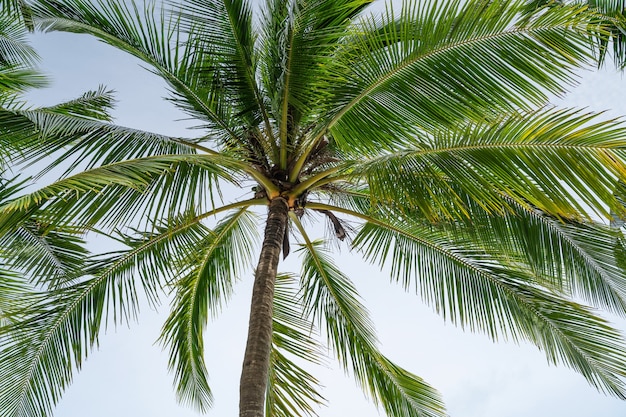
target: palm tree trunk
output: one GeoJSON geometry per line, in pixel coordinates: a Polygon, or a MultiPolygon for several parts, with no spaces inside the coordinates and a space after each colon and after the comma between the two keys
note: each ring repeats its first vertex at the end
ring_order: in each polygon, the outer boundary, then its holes
{"type": "Polygon", "coordinates": [[[274,288],[283,240],[287,225],[288,217],[288,206],[286,201],[279,197],[274,199],[270,203],[263,244],[255,276],[251,305],[247,343],[240,382],[240,417],[264,417],[264,404],[268,380],[272,335],[272,321],[274,288]]]}

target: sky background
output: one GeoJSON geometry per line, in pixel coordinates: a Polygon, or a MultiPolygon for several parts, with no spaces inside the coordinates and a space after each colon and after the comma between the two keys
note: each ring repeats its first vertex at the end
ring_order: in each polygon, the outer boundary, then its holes
{"type": "MultiPolygon", "coordinates": [[[[583,377],[568,368],[549,366],[544,355],[536,347],[502,342],[494,344],[485,336],[467,333],[445,322],[421,303],[418,297],[389,282],[388,275],[376,265],[367,265],[344,244],[335,259],[355,282],[377,327],[382,351],[396,363],[422,377],[441,392],[452,417],[529,417],[533,416],[570,417],[626,417],[626,403],[603,395],[587,384],[583,377]]],[[[167,355],[155,342],[168,312],[166,301],[157,311],[144,307],[137,322],[127,327],[110,328],[102,335],[99,348],[92,353],[58,405],[55,415],[59,417],[188,417],[200,415],[176,403],[171,376],[167,371],[167,355]]],[[[51,87],[31,93],[28,97],[31,104],[46,105],[74,98],[103,84],[116,91],[116,124],[177,136],[194,136],[196,132],[187,130],[189,122],[162,98],[168,95],[165,86],[159,79],[138,65],[138,61],[86,36],[65,34],[34,35],[32,42],[42,58],[40,67],[51,79],[51,87]]],[[[209,416],[235,416],[238,408],[238,384],[246,334],[252,278],[250,273],[240,277],[232,300],[217,320],[209,324],[205,333],[206,360],[215,397],[214,406],[209,416]]],[[[607,110],[607,116],[615,117],[626,114],[625,100],[626,80],[610,66],[607,70],[581,72],[581,83],[564,98],[556,100],[560,106],[607,110]]],[[[329,360],[328,366],[312,369],[325,387],[323,394],[330,405],[318,411],[321,417],[352,416],[372,417],[381,415],[355,384],[333,361],[329,360]]],[[[299,272],[296,254],[292,254],[280,268],[282,272],[299,272]]],[[[620,328],[626,329],[626,322],[612,318],[620,328]]]]}

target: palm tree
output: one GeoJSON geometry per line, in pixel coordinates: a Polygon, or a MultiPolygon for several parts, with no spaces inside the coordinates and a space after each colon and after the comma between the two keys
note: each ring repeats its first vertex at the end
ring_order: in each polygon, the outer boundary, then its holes
{"type": "Polygon", "coordinates": [[[168,350],[179,399],[205,412],[213,401],[204,361],[203,327],[230,297],[234,280],[249,263],[257,241],[254,207],[267,207],[255,272],[247,342],[240,384],[240,417],[311,415],[323,398],[305,363],[323,360],[311,328],[320,328],[340,363],[389,416],[445,416],[441,396],[423,380],[393,363],[378,349],[373,325],[350,279],[333,264],[326,241],[313,238],[307,220],[324,218],[337,239],[345,240],[368,261],[390,266],[392,279],[413,290],[450,322],[496,339],[529,340],[545,352],[549,361],[570,366],[600,390],[625,399],[626,346],[618,331],[595,313],[594,308],[626,314],[623,235],[595,219],[626,215],[615,192],[626,171],[626,130],[621,124],[573,109],[546,108],[548,94],[558,94],[575,81],[574,70],[594,63],[594,48],[603,57],[611,35],[606,18],[587,6],[552,3],[533,6],[514,0],[406,3],[371,16],[366,0],[267,1],[258,16],[246,0],[188,0],[167,10],[111,0],[37,0],[29,4],[37,28],[87,33],[138,58],[169,84],[172,102],[197,120],[202,137],[178,138],[116,126],[102,120],[14,111],[39,129],[40,136],[14,132],[26,160],[52,154],[67,173],[59,180],[1,206],[0,232],[12,231],[36,215],[54,230],[100,231],[114,236],[125,249],[86,260],[80,272],[58,284],[41,281],[16,320],[0,329],[0,411],[11,417],[48,415],[108,320],[121,323],[134,317],[142,293],[153,301],[173,290],[174,297],[160,340],[168,350]],[[280,256],[287,257],[296,238],[303,266],[299,276],[278,274],[280,256]],[[246,189],[245,198],[221,202],[223,187],[246,189]]]}

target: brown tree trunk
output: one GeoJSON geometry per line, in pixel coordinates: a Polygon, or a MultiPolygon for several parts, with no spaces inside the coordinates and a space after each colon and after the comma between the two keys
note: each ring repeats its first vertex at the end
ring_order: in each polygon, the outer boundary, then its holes
{"type": "Polygon", "coordinates": [[[272,200],[269,207],[264,239],[258,264],[255,274],[249,323],[248,336],[240,382],[240,392],[239,417],[263,417],[265,398],[268,381],[272,334],[272,321],[274,288],[283,240],[288,220],[288,206],[286,200],[279,197],[272,200]]]}

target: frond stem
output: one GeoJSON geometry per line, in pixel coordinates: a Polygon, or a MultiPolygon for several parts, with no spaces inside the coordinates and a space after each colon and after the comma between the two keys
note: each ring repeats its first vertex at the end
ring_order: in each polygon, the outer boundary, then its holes
{"type": "MultiPolygon", "coordinates": [[[[317,174],[298,184],[291,190],[291,194],[297,196],[301,194],[308,189],[326,183],[321,181],[339,170],[339,168],[335,167],[317,174]]],[[[326,182],[333,182],[331,180],[326,182]]]]}

